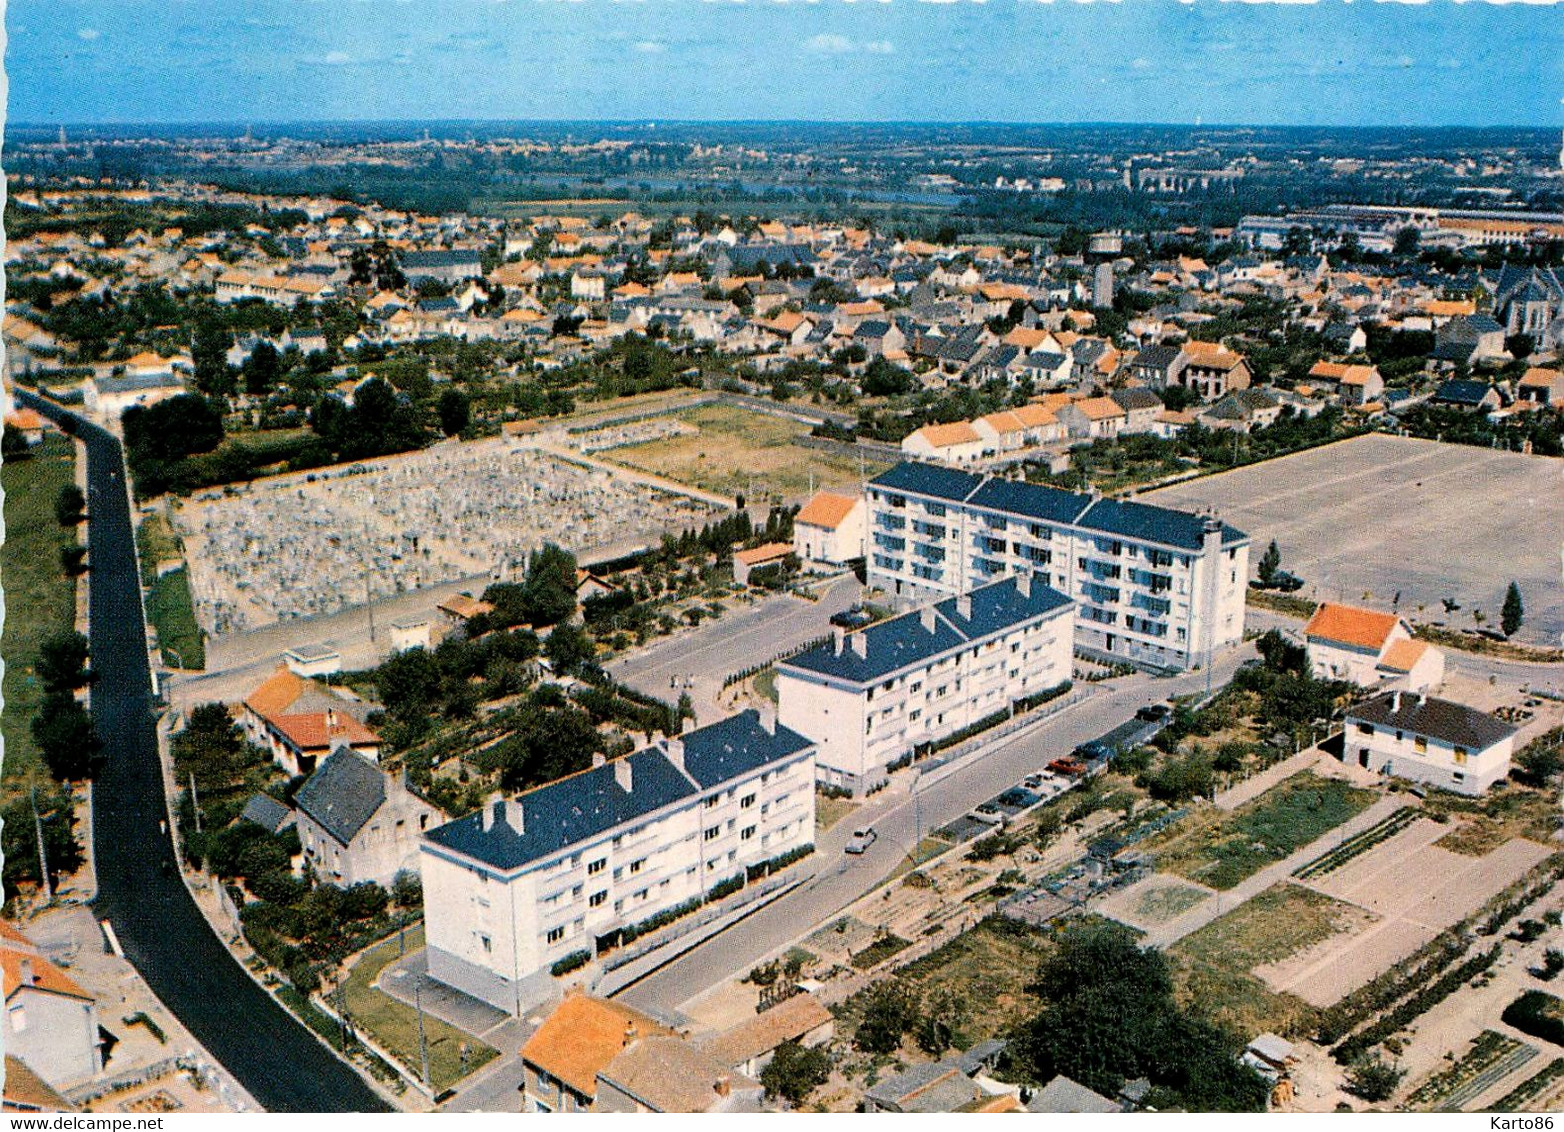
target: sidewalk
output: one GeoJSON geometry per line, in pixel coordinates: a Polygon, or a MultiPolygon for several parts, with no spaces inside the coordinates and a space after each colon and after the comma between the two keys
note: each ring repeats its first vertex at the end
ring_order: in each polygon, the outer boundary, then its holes
{"type": "Polygon", "coordinates": [[[1386,818],[1406,804],[1406,799],[1399,795],[1390,795],[1380,799],[1364,811],[1281,860],[1252,875],[1231,889],[1218,891],[1214,900],[1206,900],[1190,911],[1146,935],[1142,945],[1165,949],[1245,902],[1274,884],[1283,882],[1298,868],[1386,818]]]}

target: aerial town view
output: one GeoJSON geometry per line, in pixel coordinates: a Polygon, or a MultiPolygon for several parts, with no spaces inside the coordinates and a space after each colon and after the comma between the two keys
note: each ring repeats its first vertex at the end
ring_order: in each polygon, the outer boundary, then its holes
{"type": "Polygon", "coordinates": [[[572,3],[11,0],[6,12],[3,418],[3,866],[4,1112],[129,1116],[248,1113],[1292,1113],[1549,1113],[1564,1104],[1564,24],[1547,4],[1123,3],[572,3]]]}

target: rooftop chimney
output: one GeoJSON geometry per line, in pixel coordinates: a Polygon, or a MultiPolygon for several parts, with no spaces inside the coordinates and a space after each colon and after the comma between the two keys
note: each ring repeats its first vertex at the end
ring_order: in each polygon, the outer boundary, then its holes
{"type": "Polygon", "coordinates": [[[485,800],[482,811],[481,824],[482,832],[487,833],[492,831],[496,819],[504,804],[504,796],[502,792],[497,791],[490,794],[485,800]]]}
{"type": "Polygon", "coordinates": [[[1391,710],[1391,714],[1399,714],[1401,703],[1401,692],[1398,690],[1393,692],[1391,710]]]}
{"type": "Polygon", "coordinates": [[[685,752],[683,739],[670,737],[664,741],[664,750],[670,762],[682,772],[685,768],[685,752]]]}
{"type": "Polygon", "coordinates": [[[714,1083],[714,1089],[717,1095],[721,1097],[728,1097],[731,1092],[731,1078],[726,1074],[722,1074],[717,1077],[714,1083]]]}
{"type": "Polygon", "coordinates": [[[777,710],[775,705],[767,701],[758,708],[759,725],[765,733],[772,736],[776,735],[777,721],[777,710]]]}
{"type": "Polygon", "coordinates": [[[926,605],[920,609],[920,622],[924,630],[932,634],[936,632],[936,613],[933,605],[926,605]]]}
{"type": "Polygon", "coordinates": [[[839,626],[833,626],[832,632],[833,636],[833,641],[834,655],[840,656],[844,650],[845,638],[845,632],[843,628],[839,626]]]}
{"type": "Polygon", "coordinates": [[[592,757],[592,766],[594,769],[602,767],[606,764],[606,756],[600,752],[595,752],[592,757]]]}
{"type": "Polygon", "coordinates": [[[632,792],[633,778],[632,769],[628,755],[613,761],[615,779],[618,786],[627,793],[632,792]]]}
{"type": "Polygon", "coordinates": [[[866,658],[867,654],[867,634],[861,631],[849,635],[848,642],[853,652],[860,658],[866,658]]]}
{"type": "Polygon", "coordinates": [[[27,986],[34,985],[37,981],[33,965],[32,959],[24,957],[20,961],[20,969],[19,973],[20,985],[27,986]]]}
{"type": "Polygon", "coordinates": [[[1023,597],[1030,598],[1033,577],[1031,572],[1026,569],[1015,575],[1015,582],[1018,593],[1023,597]]]}
{"type": "Polygon", "coordinates": [[[512,798],[504,801],[502,817],[506,824],[518,835],[523,835],[525,831],[523,805],[519,798],[512,798]]]}
{"type": "Polygon", "coordinates": [[[960,594],[956,600],[956,611],[958,616],[964,620],[970,620],[972,616],[972,608],[970,594],[960,594]]]}
{"type": "Polygon", "coordinates": [[[338,724],[337,715],[334,709],[328,708],[325,714],[326,718],[326,725],[328,729],[334,729],[338,724]]]}
{"type": "Polygon", "coordinates": [[[636,1024],[633,1020],[627,1020],[624,1032],[624,1039],[626,1046],[636,1038],[638,1032],[636,1024]]]}
{"type": "Polygon", "coordinates": [[[681,734],[687,734],[694,731],[697,725],[695,717],[687,716],[682,719],[680,727],[681,734]]]}

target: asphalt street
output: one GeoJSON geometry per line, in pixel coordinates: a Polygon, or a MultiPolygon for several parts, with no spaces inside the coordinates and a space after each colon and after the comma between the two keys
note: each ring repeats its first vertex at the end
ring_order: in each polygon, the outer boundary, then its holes
{"type": "MultiPolygon", "coordinates": [[[[85,442],[89,491],[90,637],[93,672],[92,713],[105,747],[103,767],[94,785],[93,833],[97,864],[96,916],[111,923],[126,956],[160,999],[267,1111],[388,1111],[385,1101],[256,984],[215,935],[182,882],[169,839],[160,827],[166,808],[155,730],[150,675],[129,504],[120,444],[110,433],[80,422],[76,430],[85,442]]],[[[17,389],[16,400],[57,420],[68,415],[57,406],[17,389]]]]}
{"type": "MultiPolygon", "coordinates": [[[[817,874],[813,880],[623,991],[619,998],[642,1009],[672,1010],[728,977],[747,970],[770,954],[805,935],[882,882],[928,832],[956,818],[1062,754],[1130,719],[1138,707],[1172,696],[1204,691],[1208,680],[1205,672],[1191,672],[1169,679],[1137,674],[1098,688],[1094,696],[971,757],[947,777],[909,792],[905,787],[880,794],[817,839],[817,874]],[[852,858],[842,852],[853,828],[872,825],[879,837],[866,854],[852,858]]],[[[1248,644],[1219,657],[1210,674],[1211,687],[1220,687],[1254,650],[1248,644]]]]}

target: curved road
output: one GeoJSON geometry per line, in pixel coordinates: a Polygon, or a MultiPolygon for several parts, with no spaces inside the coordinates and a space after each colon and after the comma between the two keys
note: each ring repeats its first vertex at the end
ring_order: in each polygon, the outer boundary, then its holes
{"type": "Polygon", "coordinates": [[[94,784],[93,835],[97,853],[97,916],[111,922],[126,956],[165,1005],[267,1111],[389,1111],[377,1093],[257,985],[217,938],[182,882],[169,839],[159,830],[166,808],[151,699],[151,680],[121,445],[110,433],[75,418],[55,404],[17,389],[16,399],[58,421],[70,416],[86,450],[89,491],[90,621],[93,719],[106,748],[104,765],[94,784]]]}

